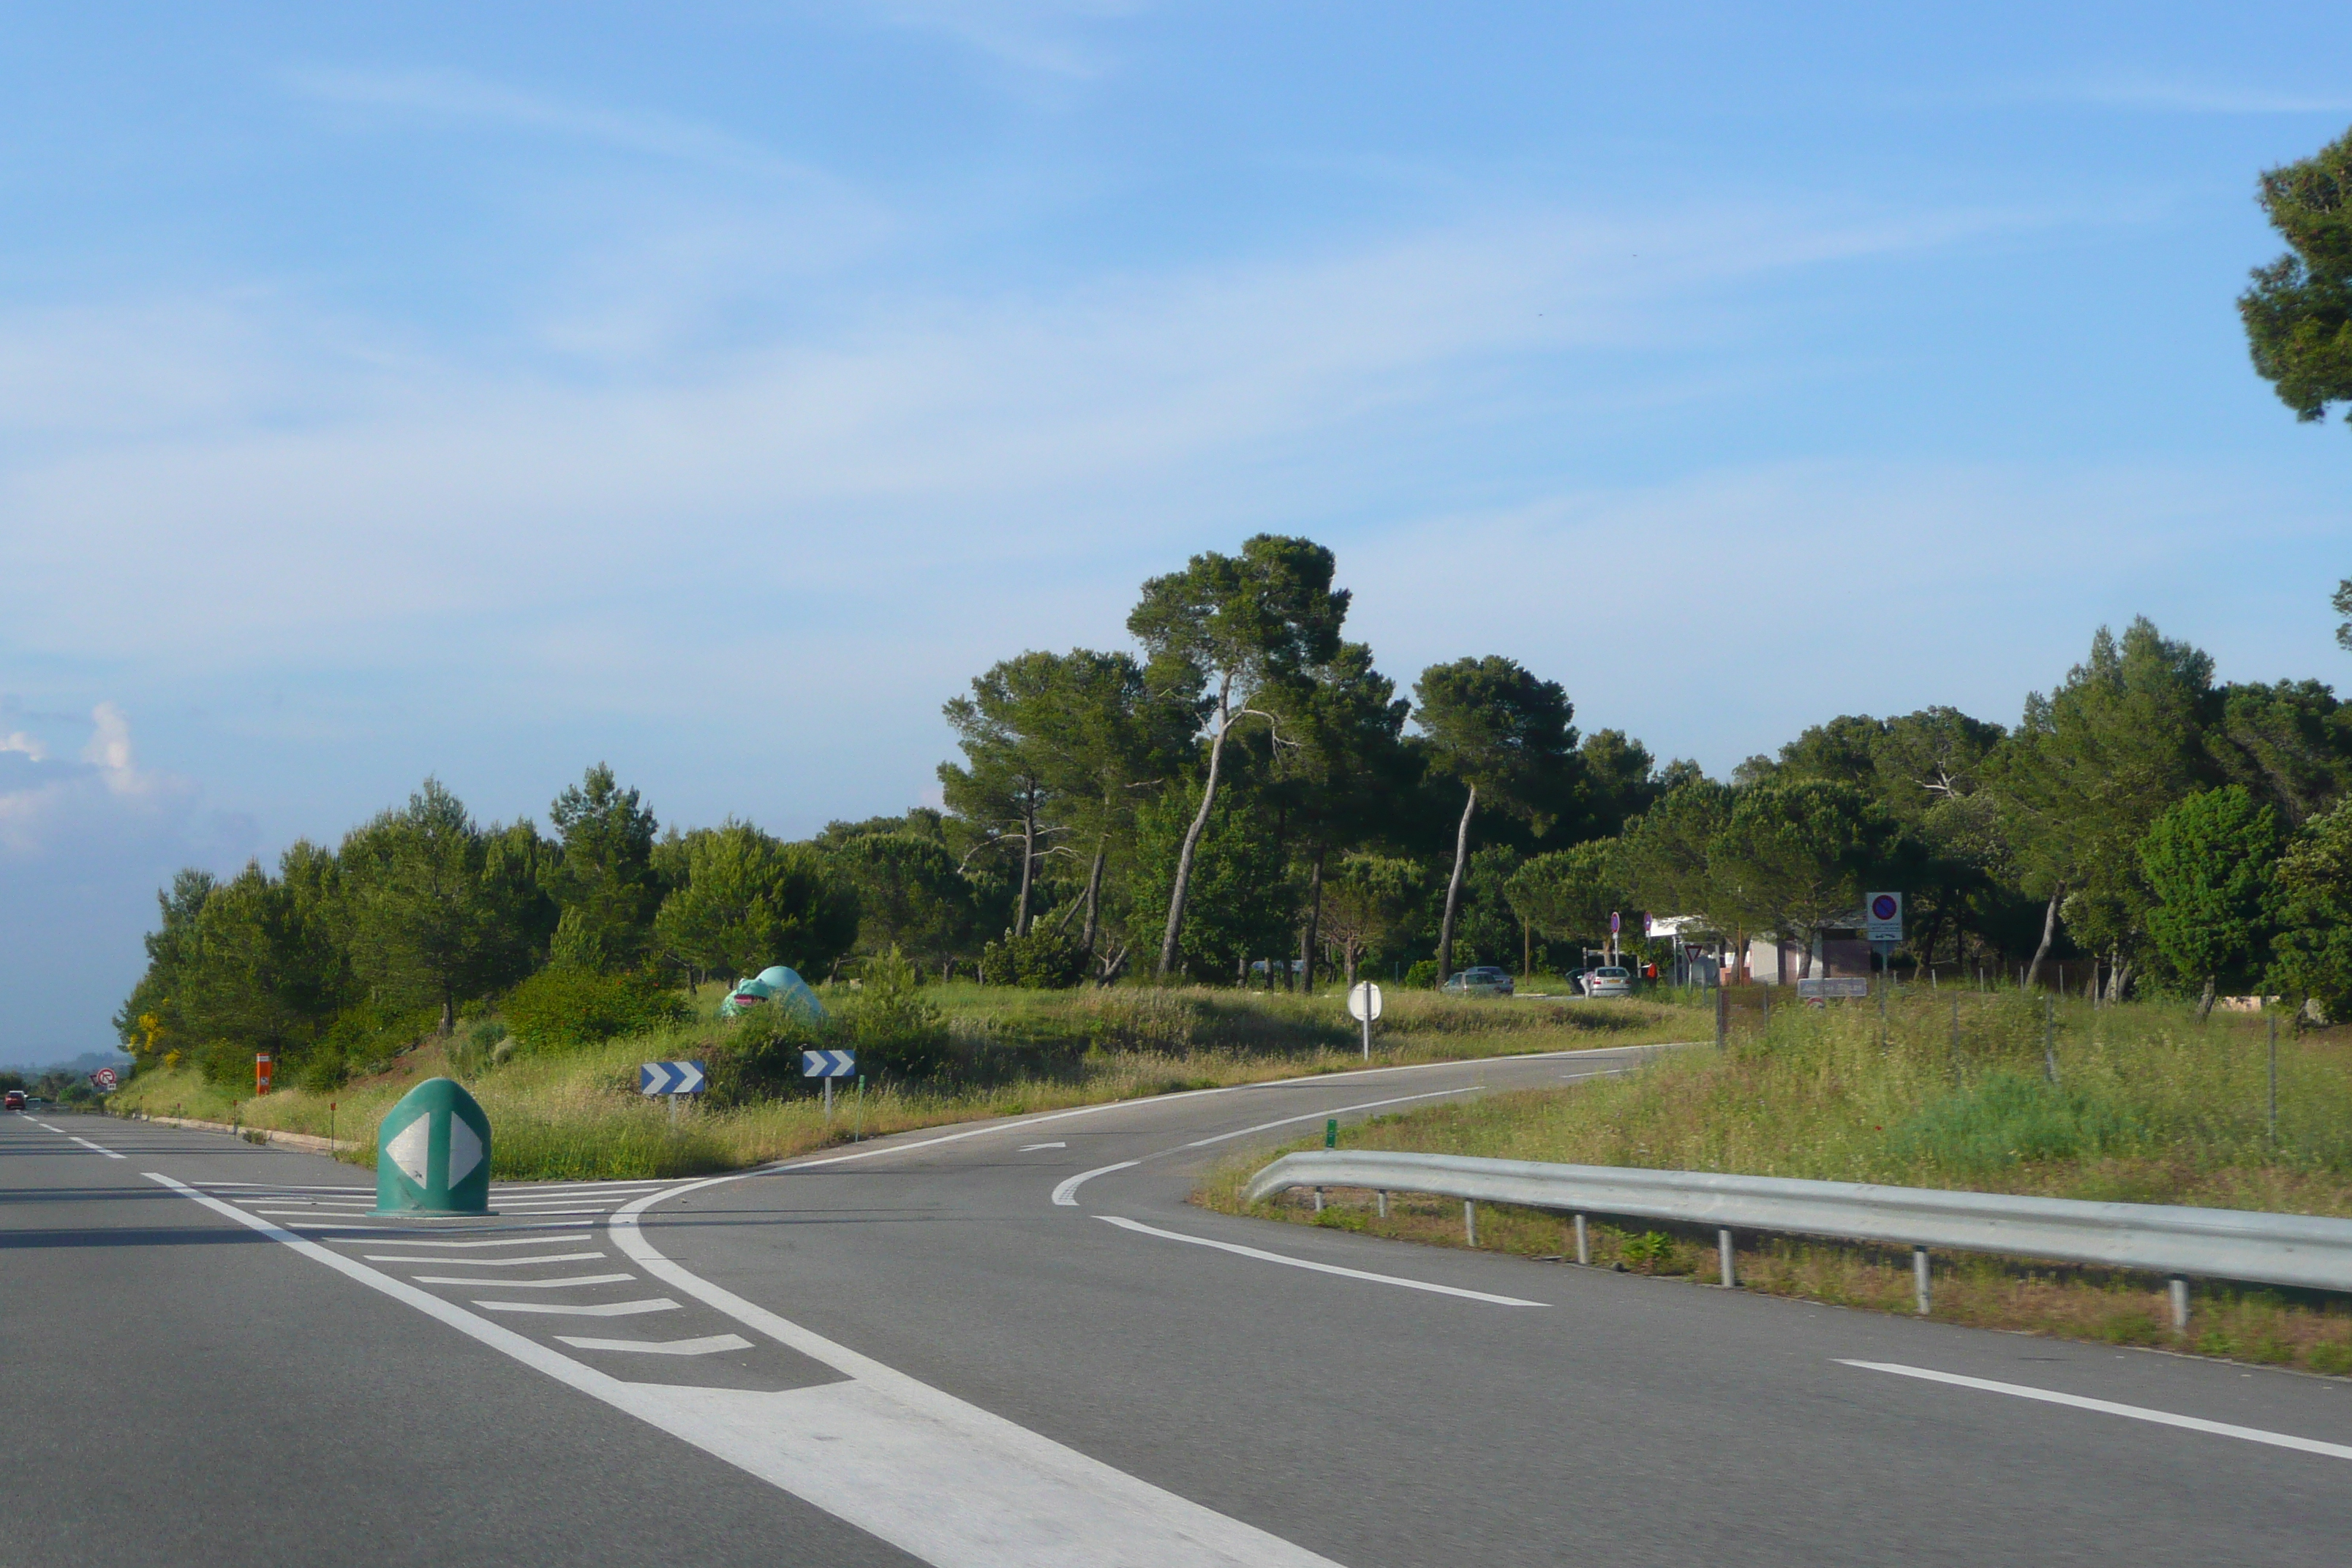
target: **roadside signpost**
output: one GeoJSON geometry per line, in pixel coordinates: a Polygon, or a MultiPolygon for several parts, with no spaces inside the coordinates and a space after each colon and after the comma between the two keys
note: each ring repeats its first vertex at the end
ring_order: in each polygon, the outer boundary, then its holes
{"type": "Polygon", "coordinates": [[[1365,981],[1357,984],[1349,992],[1348,1001],[1349,1014],[1362,1024],[1362,1047],[1364,1059],[1369,1062],[1371,1037],[1371,1023],[1382,1015],[1382,994],[1380,987],[1372,982],[1365,981]]]}
{"type": "Polygon", "coordinates": [[[825,1114],[828,1121],[833,1114],[834,1079],[856,1077],[855,1051],[829,1050],[803,1050],[803,1078],[818,1078],[823,1083],[825,1114]]]}
{"type": "Polygon", "coordinates": [[[266,1095],[271,1091],[273,1076],[273,1058],[269,1052],[258,1052],[255,1058],[255,1092],[257,1096],[266,1095]]]}
{"type": "Polygon", "coordinates": [[[119,1082],[118,1076],[112,1068],[100,1068],[89,1075],[91,1083],[100,1093],[110,1093],[116,1089],[119,1082]]]}
{"type": "Polygon", "coordinates": [[[674,1132],[677,1126],[678,1097],[697,1095],[704,1091],[706,1082],[705,1065],[699,1060],[658,1062],[640,1064],[640,1095],[667,1097],[670,1126],[674,1132]]]}
{"type": "Polygon", "coordinates": [[[378,1126],[377,1215],[489,1214],[488,1202],[491,1148],[490,1126],[478,1101],[457,1081],[444,1077],[422,1082],[394,1107],[378,1126]]]}
{"type": "Polygon", "coordinates": [[[1904,934],[1903,895],[1897,891],[1869,892],[1865,898],[1865,936],[1883,955],[1902,942],[1904,934]]]}

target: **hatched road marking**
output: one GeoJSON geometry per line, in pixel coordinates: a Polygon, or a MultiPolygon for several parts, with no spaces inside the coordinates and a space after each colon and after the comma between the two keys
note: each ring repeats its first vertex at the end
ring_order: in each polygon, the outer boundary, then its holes
{"type": "Polygon", "coordinates": [[[667,1297],[610,1303],[514,1302],[478,1300],[471,1304],[487,1310],[546,1315],[618,1317],[680,1310],[680,1302],[667,1297]]]}
{"type": "MultiPolygon", "coordinates": [[[[649,1276],[773,1342],[833,1369],[841,1380],[774,1392],[628,1382],[261,1216],[152,1171],[148,1178],[572,1387],[673,1435],[939,1568],[1097,1568],[1104,1564],[1152,1564],[1156,1568],[1338,1568],[1330,1560],[1132,1476],[827,1340],[687,1271],[654,1248],[638,1226],[639,1215],[658,1199],[738,1178],[722,1177],[640,1195],[612,1216],[612,1241],[649,1276]]],[[[557,1343],[583,1351],[688,1357],[758,1349],[757,1342],[734,1332],[667,1342],[556,1336],[557,1343]]],[[[365,1255],[368,1260],[454,1264],[453,1257],[365,1255]]],[[[466,1259],[467,1266],[567,1261],[565,1258],[466,1259]]]]}
{"type": "Polygon", "coordinates": [[[448,1240],[398,1237],[389,1232],[380,1232],[376,1236],[366,1237],[331,1237],[337,1245],[396,1245],[466,1249],[538,1245],[572,1245],[590,1239],[576,1234],[514,1236],[488,1239],[448,1240]]]}
{"type": "Polygon", "coordinates": [[[560,1342],[584,1349],[671,1355],[698,1355],[752,1348],[752,1342],[732,1333],[668,1342],[625,1341],[558,1335],[560,1342]]]}
{"type": "MultiPolygon", "coordinates": [[[[492,1278],[412,1275],[416,1283],[494,1287],[501,1289],[563,1288],[630,1281],[636,1277],[626,1273],[586,1275],[532,1280],[504,1279],[492,1278]]],[[[546,1260],[531,1259],[534,1263],[546,1260]]]]}
{"type": "MultiPolygon", "coordinates": [[[[367,1261],[381,1261],[433,1264],[447,1266],[461,1262],[467,1267],[521,1267],[550,1263],[595,1259],[608,1257],[603,1250],[519,1258],[455,1259],[429,1255],[399,1254],[394,1255],[362,1255],[367,1261]]],[[[382,1238],[376,1238],[376,1244],[384,1244],[382,1238]]]]}

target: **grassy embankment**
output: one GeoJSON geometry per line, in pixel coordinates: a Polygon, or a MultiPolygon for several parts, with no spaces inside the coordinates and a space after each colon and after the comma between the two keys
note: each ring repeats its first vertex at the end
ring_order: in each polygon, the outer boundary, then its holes
{"type": "MultiPolygon", "coordinates": [[[[2219,1016],[2200,1023],[2189,1009],[2158,1003],[2099,1010],[2060,1003],[2055,1034],[2056,1085],[2045,1081],[2042,1008],[2039,998],[1911,991],[1890,1006],[1883,1047],[1877,1002],[1776,1010],[1767,1034],[1749,1014],[1727,1052],[1673,1052],[1622,1078],[1414,1111],[1343,1131],[1348,1146],[1581,1163],[1718,1172],[2352,1216],[2352,1027],[2278,1037],[2277,1137],[2271,1137],[2265,1019],[2219,1016]]],[[[1942,1321],[2126,1343],[2174,1344],[2161,1280],[2114,1271],[1937,1252],[1933,1315],[1942,1321]]],[[[2338,1374],[2352,1373],[2352,1304],[2319,1294],[2201,1284],[2187,1349],[2338,1374]]],[[[1765,1237],[1738,1258],[1748,1289],[1893,1312],[1914,1308],[1908,1252],[1765,1237]]],[[[1381,1221],[1368,1194],[1333,1193],[1319,1217],[1304,1193],[1248,1210],[1240,1188],[1269,1158],[1259,1154],[1221,1166],[1197,1194],[1209,1206],[1444,1245],[1464,1244],[1459,1203],[1397,1197],[1381,1221]]],[[[1595,1264],[1713,1279],[1712,1236],[1594,1226],[1595,1264]]],[[[1567,1219],[1537,1211],[1480,1208],[1479,1246],[1547,1258],[1573,1255],[1567,1219]]]]}
{"type": "MultiPolygon", "coordinates": [[[[846,1142],[860,1124],[866,1136],[1179,1090],[1349,1069],[1363,1065],[1341,996],[1135,987],[1052,993],[956,984],[924,987],[920,995],[940,1011],[960,1067],[947,1082],[867,1085],[861,1106],[843,1097],[829,1124],[813,1094],[688,1109],[672,1132],[666,1107],[635,1093],[640,1062],[717,1058],[730,1048],[735,1026],[715,1017],[722,990],[706,986],[695,999],[695,1023],[560,1054],[516,1051],[491,1064],[434,1038],[395,1059],[390,1069],[327,1093],[289,1089],[256,1100],[186,1069],[143,1071],[113,1098],[112,1109],[327,1135],[362,1141],[342,1157],[372,1164],[373,1128],[398,1098],[425,1079],[446,1072],[467,1083],[493,1123],[493,1173],[501,1179],[667,1176],[736,1169],[846,1142]]],[[[1391,990],[1371,1053],[1376,1066],[1698,1037],[1710,1026],[1705,1010],[1660,1001],[1575,1004],[1454,998],[1391,990]]]]}

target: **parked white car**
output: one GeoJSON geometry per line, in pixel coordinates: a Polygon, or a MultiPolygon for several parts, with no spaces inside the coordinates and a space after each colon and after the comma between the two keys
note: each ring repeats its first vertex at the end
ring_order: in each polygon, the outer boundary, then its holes
{"type": "Polygon", "coordinates": [[[1622,966],[1602,966],[1586,972],[1583,977],[1586,995],[1592,997],[1629,997],[1633,992],[1632,978],[1629,971],[1622,966]]]}

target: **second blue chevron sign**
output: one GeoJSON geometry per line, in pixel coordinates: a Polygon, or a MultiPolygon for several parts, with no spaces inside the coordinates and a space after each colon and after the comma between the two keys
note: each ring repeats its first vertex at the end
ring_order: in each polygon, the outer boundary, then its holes
{"type": "Polygon", "coordinates": [[[640,1093],[648,1096],[698,1094],[705,1089],[705,1065],[699,1061],[669,1061],[642,1064],[640,1070],[640,1093]]]}
{"type": "Polygon", "coordinates": [[[804,1050],[803,1054],[803,1076],[809,1078],[849,1078],[856,1074],[856,1056],[852,1050],[804,1050]]]}

